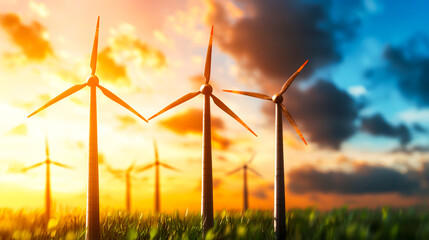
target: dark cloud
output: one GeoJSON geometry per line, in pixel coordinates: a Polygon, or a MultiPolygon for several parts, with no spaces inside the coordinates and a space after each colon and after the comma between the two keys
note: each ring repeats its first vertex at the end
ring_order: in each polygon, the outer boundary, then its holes
{"type": "Polygon", "coordinates": [[[261,199],[267,199],[271,193],[272,192],[274,191],[274,184],[264,184],[266,185],[261,185],[256,187],[256,188],[251,191],[250,190],[250,195],[256,198],[261,199]]]}
{"type": "Polygon", "coordinates": [[[389,124],[379,113],[369,117],[363,117],[361,121],[361,130],[375,136],[383,136],[395,138],[398,138],[402,147],[404,147],[410,142],[411,138],[410,133],[407,127],[402,124],[396,127],[389,124]]]}
{"type": "Polygon", "coordinates": [[[112,50],[110,47],[106,47],[99,53],[98,58],[98,71],[97,71],[100,78],[104,81],[109,81],[115,83],[123,83],[127,85],[130,84],[130,80],[128,79],[126,71],[126,67],[123,65],[116,63],[113,57],[112,56],[112,50]]]}
{"type": "MultiPolygon", "coordinates": [[[[306,90],[301,90],[297,88],[290,88],[285,95],[284,104],[297,123],[303,134],[307,139],[309,143],[317,143],[319,146],[334,149],[340,149],[341,143],[353,135],[357,129],[354,123],[358,116],[359,106],[348,93],[339,89],[331,82],[320,80],[306,90]]],[[[274,108],[272,103],[265,104],[264,111],[272,117],[275,116],[273,112],[274,108]]],[[[284,120],[285,126],[290,124],[284,120]]]]}
{"type": "MultiPolygon", "coordinates": [[[[161,125],[179,134],[185,134],[189,133],[202,134],[202,110],[193,108],[192,108],[177,114],[169,118],[159,121],[161,125]]],[[[211,119],[213,146],[220,149],[227,149],[231,144],[230,140],[221,136],[218,131],[224,129],[224,124],[221,118],[211,116],[211,119]]]]}
{"type": "Polygon", "coordinates": [[[6,14],[0,14],[0,24],[1,26],[9,36],[13,43],[21,49],[23,53],[28,59],[35,60],[43,60],[48,56],[53,54],[52,48],[50,42],[44,36],[46,30],[40,23],[35,21],[28,25],[24,25],[18,15],[11,13],[6,14]]]}
{"type": "Polygon", "coordinates": [[[429,106],[429,96],[427,93],[429,90],[429,81],[426,80],[429,78],[429,40],[428,36],[421,34],[417,34],[409,39],[407,42],[400,46],[387,46],[384,51],[383,56],[386,61],[385,65],[380,67],[367,70],[365,76],[379,83],[382,82],[391,81],[390,77],[394,77],[396,79],[398,88],[402,95],[415,103],[419,106],[429,106]]]}
{"type": "MultiPolygon", "coordinates": [[[[335,17],[331,14],[333,6],[332,1],[322,1],[317,3],[308,1],[250,0],[245,1],[239,0],[235,1],[245,15],[241,18],[235,19],[224,2],[217,0],[209,0],[209,11],[207,15],[207,23],[214,24],[219,34],[215,34],[214,42],[220,46],[222,50],[230,54],[248,70],[258,70],[265,76],[285,80],[307,59],[311,59],[311,66],[302,73],[308,75],[317,68],[323,67],[341,61],[341,55],[338,49],[339,41],[353,36],[353,31],[357,25],[356,19],[352,18],[352,12],[350,7],[342,8],[344,13],[350,13],[335,17]]],[[[359,5],[353,5],[353,9],[359,5]]]]}
{"type": "Polygon", "coordinates": [[[425,128],[421,125],[418,123],[414,123],[413,125],[413,129],[417,132],[422,133],[426,133],[428,132],[426,128],[425,128]]]}
{"type": "Polygon", "coordinates": [[[355,166],[353,172],[345,172],[337,170],[329,171],[322,171],[310,166],[306,166],[294,169],[289,172],[289,188],[292,192],[300,194],[311,192],[336,193],[341,194],[369,194],[392,193],[398,193],[402,195],[409,195],[427,192],[426,186],[422,182],[428,183],[429,177],[428,164],[424,164],[421,170],[409,170],[404,173],[392,168],[375,165],[360,164],[355,166]]]}

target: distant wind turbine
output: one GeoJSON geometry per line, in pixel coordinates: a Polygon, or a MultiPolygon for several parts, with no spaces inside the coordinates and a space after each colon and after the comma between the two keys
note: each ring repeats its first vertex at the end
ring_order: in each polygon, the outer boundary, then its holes
{"type": "Polygon", "coordinates": [[[111,173],[115,178],[120,179],[124,179],[125,177],[126,189],[125,187],[126,192],[125,199],[127,213],[131,211],[131,200],[132,202],[131,193],[131,182],[133,177],[132,174],[133,170],[135,170],[135,162],[133,162],[128,168],[124,170],[120,169],[114,169],[110,166],[106,164],[107,171],[111,173]]]}
{"type": "Polygon", "coordinates": [[[249,170],[258,176],[262,178],[262,175],[257,171],[249,166],[250,163],[254,160],[255,154],[253,154],[253,155],[248,162],[234,170],[231,171],[226,174],[226,176],[228,176],[237,172],[241,170],[243,170],[243,212],[247,211],[248,209],[248,191],[247,174],[247,170],[249,170]]]}
{"type": "Polygon", "coordinates": [[[202,150],[203,148],[202,159],[202,184],[201,209],[203,229],[203,237],[207,231],[213,227],[214,220],[213,217],[213,190],[212,167],[212,158],[211,135],[211,129],[210,96],[216,105],[240,123],[256,136],[256,135],[242,120],[219,99],[212,94],[213,88],[209,83],[210,79],[213,35],[213,26],[212,26],[210,38],[207,52],[204,73],[205,81],[199,91],[189,93],[175,101],[151,117],[150,116],[149,120],[195,97],[200,94],[204,95],[203,102],[204,106],[203,111],[203,127],[202,131],[203,139],[202,150]]]}
{"type": "Polygon", "coordinates": [[[28,118],[57,102],[65,98],[87,86],[90,86],[90,114],[89,137],[89,150],[88,173],[87,203],[86,222],[86,240],[96,240],[100,239],[99,210],[99,188],[98,165],[97,115],[96,92],[97,87],[101,90],[104,95],[127,109],[142,119],[147,122],[147,120],[125,102],[110,91],[100,85],[98,77],[95,75],[97,62],[98,41],[99,29],[99,23],[100,17],[98,17],[96,30],[90,64],[91,74],[86,83],[74,85],[56,97],[28,116],[28,118]]]}
{"type": "Polygon", "coordinates": [[[285,239],[286,235],[286,221],[285,214],[286,210],[285,205],[285,197],[284,174],[284,166],[283,143],[282,114],[283,113],[286,118],[298,134],[304,143],[308,145],[297,125],[291,115],[283,104],[283,95],[303,68],[307,64],[308,60],[284,83],[280,92],[270,97],[268,95],[252,92],[229,90],[224,90],[222,91],[240,94],[265,100],[272,100],[276,106],[275,111],[275,177],[274,224],[277,239],[285,239]]]}
{"type": "Polygon", "coordinates": [[[155,213],[159,213],[161,205],[160,204],[160,187],[159,178],[160,180],[159,171],[159,167],[161,166],[177,172],[181,171],[169,165],[161,162],[159,160],[158,148],[157,147],[156,141],[154,141],[155,162],[142,167],[136,169],[136,172],[142,172],[149,169],[153,167],[155,167],[155,213]]]}
{"type": "Polygon", "coordinates": [[[20,171],[25,172],[26,172],[31,169],[35,168],[44,164],[46,164],[46,176],[45,197],[45,217],[47,222],[49,221],[51,214],[51,205],[52,199],[51,194],[50,173],[50,164],[65,168],[72,169],[70,166],[56,162],[51,160],[49,154],[49,149],[48,140],[46,136],[45,139],[45,144],[46,160],[42,162],[33,165],[25,168],[20,171]]]}

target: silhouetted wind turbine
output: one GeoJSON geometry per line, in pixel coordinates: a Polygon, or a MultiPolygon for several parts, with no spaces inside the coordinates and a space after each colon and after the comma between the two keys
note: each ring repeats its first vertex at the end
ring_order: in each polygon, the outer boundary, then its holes
{"type": "Polygon", "coordinates": [[[45,217],[47,222],[49,221],[51,213],[51,205],[52,199],[51,194],[50,173],[50,164],[56,165],[60,167],[71,169],[73,168],[69,166],[64,164],[62,164],[51,160],[50,161],[48,140],[46,136],[45,138],[45,142],[46,160],[42,162],[33,165],[25,168],[20,171],[25,172],[31,169],[35,168],[44,164],[46,164],[46,176],[45,197],[45,217]]]}
{"type": "Polygon", "coordinates": [[[142,119],[147,122],[147,120],[121,99],[111,92],[99,84],[99,78],[95,75],[97,62],[98,41],[99,29],[99,17],[98,17],[96,30],[90,64],[91,74],[86,83],[75,85],[65,91],[28,116],[30,117],[53,104],[65,98],[87,86],[89,86],[91,91],[90,94],[90,114],[89,137],[89,150],[88,173],[87,203],[86,224],[86,239],[92,240],[96,240],[100,239],[99,210],[99,188],[98,165],[97,115],[96,92],[97,87],[101,90],[104,95],[127,109],[142,119]]]}
{"type": "Polygon", "coordinates": [[[133,162],[128,168],[124,170],[120,169],[114,169],[110,166],[106,164],[107,171],[111,173],[115,178],[122,179],[125,177],[126,189],[125,187],[126,192],[125,201],[126,205],[126,209],[129,213],[131,210],[131,184],[132,176],[131,174],[134,169],[135,171],[135,162],[133,162]]]}
{"type": "Polygon", "coordinates": [[[224,90],[222,91],[240,94],[266,100],[272,100],[276,106],[275,111],[275,161],[275,187],[274,220],[274,226],[277,239],[285,239],[286,234],[285,203],[284,169],[283,141],[282,118],[282,111],[286,118],[306,145],[308,145],[302,134],[291,115],[283,104],[283,95],[306,64],[307,64],[308,60],[284,83],[280,92],[270,97],[268,95],[252,92],[229,90],[224,90]]]}
{"type": "Polygon", "coordinates": [[[216,105],[228,114],[235,119],[256,136],[256,135],[242,120],[219,99],[212,94],[213,89],[209,82],[210,80],[212,47],[213,37],[213,25],[212,27],[207,53],[204,72],[205,82],[201,87],[199,91],[189,93],[170,104],[150,118],[149,120],[165,112],[170,109],[195,97],[200,94],[204,95],[203,102],[204,106],[203,111],[203,127],[202,131],[203,139],[202,150],[203,148],[202,161],[202,170],[203,174],[202,179],[202,197],[201,210],[204,235],[209,229],[213,227],[213,191],[212,168],[212,159],[211,136],[210,97],[211,97],[216,105]]]}
{"type": "Polygon", "coordinates": [[[155,213],[159,213],[161,205],[160,204],[160,189],[159,178],[160,180],[159,171],[159,167],[161,166],[169,169],[175,171],[180,172],[180,170],[169,165],[161,162],[159,160],[158,148],[157,147],[156,141],[154,141],[155,162],[147,165],[140,168],[136,169],[136,172],[142,172],[149,169],[153,167],[155,167],[155,213]]]}
{"type": "Polygon", "coordinates": [[[254,169],[248,166],[254,160],[255,154],[250,158],[250,160],[243,165],[238,168],[227,173],[226,176],[228,176],[237,172],[243,169],[243,212],[244,212],[248,210],[248,193],[247,174],[247,170],[249,170],[258,176],[262,178],[262,175],[254,169]]]}

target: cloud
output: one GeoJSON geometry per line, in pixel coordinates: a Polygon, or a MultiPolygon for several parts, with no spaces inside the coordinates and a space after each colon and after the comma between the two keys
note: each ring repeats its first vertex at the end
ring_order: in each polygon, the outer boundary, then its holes
{"type": "Polygon", "coordinates": [[[252,190],[250,191],[250,195],[256,198],[261,199],[267,199],[270,193],[274,191],[274,184],[264,184],[266,185],[262,185],[258,186],[252,190]]]}
{"type": "Polygon", "coordinates": [[[47,57],[53,54],[53,51],[50,43],[47,39],[47,33],[44,27],[40,23],[35,21],[28,25],[24,25],[18,15],[11,13],[6,14],[0,14],[0,26],[3,28],[15,45],[19,47],[25,56],[29,59],[38,61],[43,60],[47,57]]]}
{"type": "Polygon", "coordinates": [[[428,130],[418,123],[414,123],[413,126],[413,128],[416,132],[421,133],[427,133],[428,131],[428,130]]]}
{"type": "Polygon", "coordinates": [[[30,10],[35,13],[39,16],[45,18],[50,14],[49,10],[44,3],[38,3],[34,1],[30,1],[28,2],[30,10]]]}
{"type": "Polygon", "coordinates": [[[426,192],[428,190],[420,183],[423,181],[428,182],[429,176],[428,164],[424,164],[422,168],[418,171],[410,170],[404,173],[392,168],[376,165],[360,164],[354,166],[353,172],[345,172],[337,170],[325,171],[319,170],[312,166],[305,166],[294,169],[288,173],[289,183],[288,187],[293,193],[302,194],[312,192],[332,193],[343,194],[369,194],[392,193],[398,193],[402,195],[408,195],[426,192]]]}
{"type": "Polygon", "coordinates": [[[98,58],[98,63],[97,65],[98,69],[97,73],[104,82],[106,80],[113,83],[122,83],[126,85],[130,85],[130,80],[128,79],[125,66],[117,63],[116,62],[112,55],[112,50],[110,47],[106,47],[99,53],[98,58]]]}
{"type": "Polygon", "coordinates": [[[402,95],[415,103],[420,107],[429,106],[429,96],[427,93],[429,90],[429,83],[427,80],[429,77],[429,37],[422,34],[416,34],[401,46],[387,46],[384,51],[383,56],[386,62],[385,65],[367,70],[365,76],[379,83],[393,80],[385,76],[394,77],[399,90],[402,94],[402,95]]]}
{"type": "MultiPolygon", "coordinates": [[[[169,118],[164,119],[160,121],[160,125],[178,134],[182,135],[191,133],[192,134],[202,134],[202,110],[194,108],[190,108],[175,115],[169,118]]],[[[224,124],[223,120],[217,117],[211,116],[212,136],[212,140],[213,147],[224,150],[228,148],[231,144],[230,140],[221,136],[218,131],[224,129],[224,124]]]]}
{"type": "Polygon", "coordinates": [[[136,119],[128,115],[119,115],[115,117],[121,122],[121,124],[120,129],[124,129],[134,125],[138,123],[137,122],[136,119]]]}
{"type": "MultiPolygon", "coordinates": [[[[298,126],[301,130],[304,136],[308,140],[309,144],[316,143],[323,147],[334,149],[340,149],[341,143],[353,135],[357,129],[354,123],[358,116],[359,106],[351,96],[346,92],[337,88],[333,83],[324,80],[320,80],[305,90],[301,90],[297,88],[290,88],[285,95],[284,104],[295,120],[298,126]]],[[[274,118],[274,108],[272,103],[264,105],[264,112],[274,118]]],[[[284,125],[290,125],[285,119],[284,125]]]]}
{"type": "Polygon", "coordinates": [[[399,138],[401,146],[406,146],[411,140],[411,136],[409,131],[407,127],[403,124],[396,127],[389,124],[379,113],[369,117],[363,117],[361,120],[361,130],[375,136],[383,136],[395,138],[399,138]]]}
{"type": "Polygon", "coordinates": [[[9,135],[13,135],[22,136],[27,135],[28,131],[27,126],[25,124],[21,124],[17,126],[12,129],[5,134],[9,135]]]}
{"type": "Polygon", "coordinates": [[[353,31],[356,27],[358,22],[352,16],[353,10],[359,7],[357,3],[352,7],[347,6],[343,8],[345,14],[338,18],[338,20],[333,20],[331,8],[333,7],[331,1],[322,1],[318,3],[307,1],[250,0],[246,1],[235,1],[242,11],[240,15],[236,15],[224,1],[208,0],[207,23],[215,25],[215,35],[214,42],[220,46],[222,50],[230,54],[244,67],[249,70],[258,70],[265,76],[283,81],[287,78],[307,59],[311,59],[311,67],[301,74],[310,75],[315,69],[339,62],[342,58],[338,49],[339,41],[353,36],[353,31]]]}

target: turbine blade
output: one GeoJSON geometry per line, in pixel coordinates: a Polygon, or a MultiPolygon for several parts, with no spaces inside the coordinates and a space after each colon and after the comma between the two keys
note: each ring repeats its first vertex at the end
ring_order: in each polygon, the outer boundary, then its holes
{"type": "Polygon", "coordinates": [[[196,92],[193,92],[189,93],[182,97],[170,104],[160,111],[148,119],[150,120],[159,115],[174,107],[183,103],[193,98],[201,93],[200,91],[196,92]]]}
{"type": "Polygon", "coordinates": [[[281,106],[284,114],[286,118],[292,126],[303,141],[307,146],[307,143],[297,125],[291,115],[287,110],[284,105],[280,103],[281,106]]]}
{"type": "Polygon", "coordinates": [[[228,176],[233,174],[241,170],[243,167],[240,167],[238,168],[226,173],[225,176],[228,176]]]}
{"type": "Polygon", "coordinates": [[[259,173],[259,172],[254,169],[250,167],[248,167],[248,170],[252,171],[253,173],[262,178],[263,178],[263,175],[259,173]]]}
{"type": "Polygon", "coordinates": [[[60,163],[53,161],[51,161],[49,162],[60,167],[71,169],[75,169],[73,167],[60,163]]]}
{"type": "Polygon", "coordinates": [[[244,91],[228,90],[224,90],[222,91],[227,92],[239,94],[253,97],[266,100],[271,100],[271,97],[268,96],[264,94],[257,93],[244,91]]]}
{"type": "Polygon", "coordinates": [[[242,120],[230,109],[225,105],[222,101],[212,94],[211,93],[211,97],[212,97],[215,104],[224,111],[240,123],[247,129],[256,136],[257,136],[242,120]]]}
{"type": "Polygon", "coordinates": [[[286,81],[282,87],[281,91],[280,91],[279,95],[282,95],[289,87],[295,79],[300,72],[304,67],[307,64],[308,60],[306,60],[306,61],[292,76],[286,81]]]}
{"type": "Polygon", "coordinates": [[[149,169],[155,165],[156,164],[151,163],[153,164],[149,164],[147,165],[136,169],[136,172],[142,172],[148,169],[149,169]]]}
{"type": "Polygon", "coordinates": [[[45,138],[45,145],[46,159],[49,159],[49,148],[48,139],[46,135],[45,138]]]}
{"type": "Polygon", "coordinates": [[[98,16],[97,24],[96,27],[96,31],[94,39],[93,47],[91,57],[90,66],[92,71],[91,74],[94,75],[95,75],[97,63],[98,48],[98,44],[99,28],[99,23],[100,17],[98,16]]]}
{"type": "Polygon", "coordinates": [[[26,117],[28,118],[32,116],[46,108],[55,103],[63,99],[87,86],[87,84],[85,83],[83,84],[78,84],[71,87],[56,97],[52,99],[47,103],[41,107],[31,114],[26,117]]]}
{"type": "Polygon", "coordinates": [[[246,164],[247,165],[251,163],[251,161],[252,163],[256,155],[256,153],[253,153],[253,154],[249,160],[246,164]]]}
{"type": "Polygon", "coordinates": [[[125,102],[117,96],[107,89],[100,85],[97,85],[97,87],[101,90],[103,94],[120,105],[127,109],[133,113],[146,122],[148,122],[145,118],[136,111],[125,102]]]}
{"type": "Polygon", "coordinates": [[[28,167],[22,169],[22,170],[20,171],[25,172],[29,170],[37,167],[40,166],[46,162],[44,161],[39,163],[38,163],[28,167]]]}
{"type": "Polygon", "coordinates": [[[213,37],[213,28],[214,26],[212,25],[210,37],[209,43],[206,56],[205,68],[204,70],[205,84],[208,84],[210,80],[211,68],[212,49],[213,37]]]}
{"type": "Polygon", "coordinates": [[[177,172],[182,172],[180,170],[169,165],[164,163],[160,163],[160,165],[164,167],[177,172]]]}

